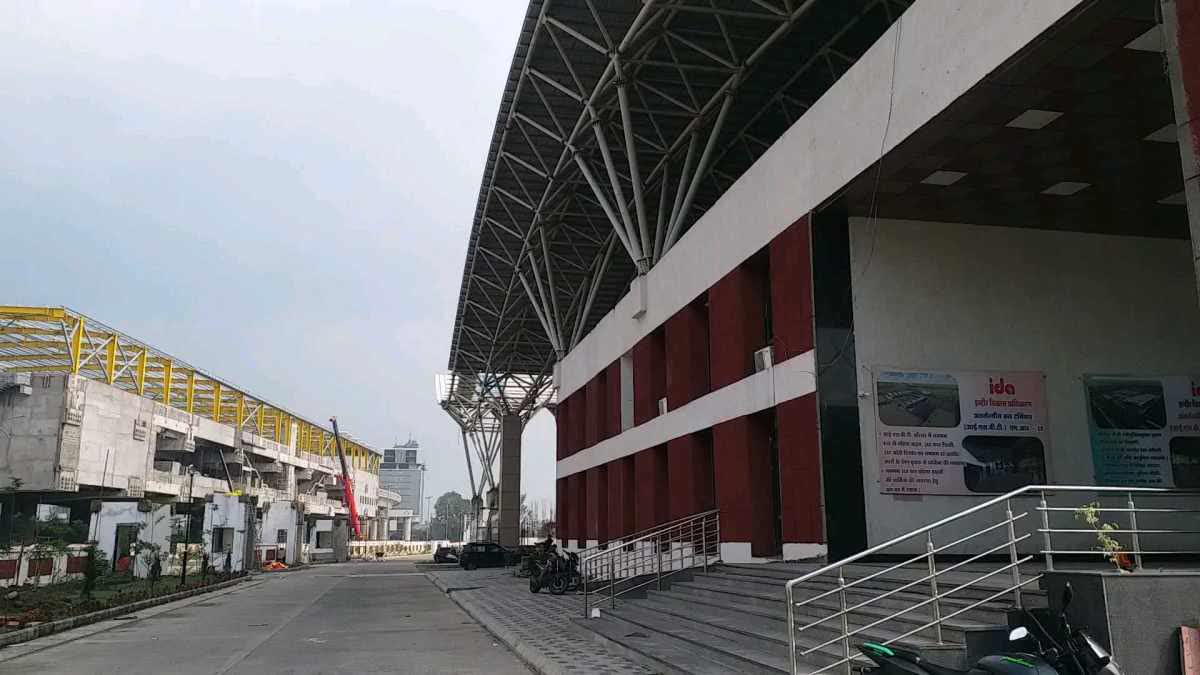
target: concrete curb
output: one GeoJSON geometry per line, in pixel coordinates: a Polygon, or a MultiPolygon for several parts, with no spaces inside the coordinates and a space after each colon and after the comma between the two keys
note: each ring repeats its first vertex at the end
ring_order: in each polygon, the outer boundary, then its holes
{"type": "Polygon", "coordinates": [[[439,579],[431,574],[426,572],[426,577],[440,590],[449,597],[474,620],[495,636],[524,661],[531,669],[542,675],[566,675],[566,671],[547,657],[540,651],[519,639],[513,632],[501,626],[489,624],[486,619],[486,614],[472,602],[464,598],[460,598],[439,579]]]}
{"type": "Polygon", "coordinates": [[[202,587],[127,604],[39,625],[11,632],[0,634],[0,648],[6,647],[72,629],[103,621],[114,617],[203,594],[225,589],[250,579],[249,574],[238,578],[202,587]]]}

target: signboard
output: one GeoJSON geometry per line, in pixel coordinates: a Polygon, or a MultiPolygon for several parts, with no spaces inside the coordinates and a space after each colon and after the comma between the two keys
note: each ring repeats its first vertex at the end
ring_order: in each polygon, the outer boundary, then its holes
{"type": "Polygon", "coordinates": [[[1101,485],[1200,488],[1200,377],[1180,376],[1149,377],[1113,376],[1086,376],[1084,380],[1096,482],[1101,485]]]}
{"type": "Polygon", "coordinates": [[[1004,493],[1025,485],[1046,483],[1045,457],[1049,439],[1042,372],[930,372],[881,370],[875,380],[877,452],[880,464],[879,482],[882,493],[959,495],[1004,493]]]}

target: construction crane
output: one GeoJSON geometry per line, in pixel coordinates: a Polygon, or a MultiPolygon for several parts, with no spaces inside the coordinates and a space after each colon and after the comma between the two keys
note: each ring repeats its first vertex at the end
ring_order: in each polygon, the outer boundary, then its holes
{"type": "Polygon", "coordinates": [[[342,448],[336,417],[331,417],[330,421],[333,429],[336,448],[341,467],[343,484],[342,499],[348,510],[351,529],[356,540],[362,540],[362,534],[353,489],[353,484],[344,452],[342,448]]]}

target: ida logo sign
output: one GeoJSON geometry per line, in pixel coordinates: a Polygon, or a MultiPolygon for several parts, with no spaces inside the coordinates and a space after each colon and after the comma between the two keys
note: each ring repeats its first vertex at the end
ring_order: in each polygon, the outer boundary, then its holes
{"type": "Polygon", "coordinates": [[[998,378],[998,380],[988,377],[989,389],[989,393],[995,395],[1015,395],[1016,393],[1014,384],[1006,383],[1003,377],[998,378]]]}

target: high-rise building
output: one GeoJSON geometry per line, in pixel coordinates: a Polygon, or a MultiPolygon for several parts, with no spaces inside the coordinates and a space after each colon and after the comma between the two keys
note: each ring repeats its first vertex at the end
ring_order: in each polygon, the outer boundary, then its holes
{"type": "Polygon", "coordinates": [[[419,461],[420,444],[416,441],[411,439],[406,442],[384,450],[383,461],[380,466],[380,487],[402,495],[402,507],[411,510],[418,519],[424,515],[424,479],[425,465],[419,461]]]}

